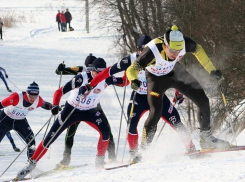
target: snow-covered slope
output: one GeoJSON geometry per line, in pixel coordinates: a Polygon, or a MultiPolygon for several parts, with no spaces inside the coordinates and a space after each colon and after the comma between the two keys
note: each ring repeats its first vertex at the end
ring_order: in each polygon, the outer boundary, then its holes
{"type": "MultiPolygon", "coordinates": [[[[0,66],[6,69],[9,76],[8,84],[13,91],[25,90],[32,81],[36,81],[39,85],[41,90],[40,95],[47,101],[52,102],[52,97],[54,92],[58,87],[60,77],[54,73],[57,66],[64,60],[67,66],[83,65],[84,60],[88,54],[92,52],[95,56],[102,57],[106,60],[108,65],[111,65],[120,59],[114,45],[114,41],[117,35],[112,33],[109,34],[105,31],[97,26],[96,22],[99,20],[98,12],[92,9],[91,10],[90,34],[85,31],[84,2],[68,0],[24,0],[20,2],[19,0],[1,0],[1,4],[0,11],[4,13],[14,12],[19,16],[24,16],[26,20],[14,28],[8,29],[4,29],[3,41],[0,41],[0,66]],[[72,32],[58,32],[55,17],[58,9],[64,9],[68,7],[73,16],[72,26],[76,29],[72,32]]],[[[152,143],[152,148],[146,155],[145,159],[142,163],[125,168],[109,171],[101,170],[99,171],[94,168],[94,162],[98,137],[97,132],[84,123],[80,125],[76,135],[72,155],[71,165],[89,164],[87,166],[68,171],[58,173],[31,181],[39,181],[60,182],[69,181],[98,182],[153,181],[169,181],[173,182],[186,181],[212,181],[216,182],[245,181],[245,170],[244,166],[245,160],[244,152],[233,152],[218,154],[212,154],[210,158],[196,160],[192,160],[185,156],[181,155],[184,151],[184,147],[177,135],[170,127],[166,126],[163,131],[157,143],[152,143]]],[[[113,87],[108,87],[101,100],[102,106],[110,122],[115,141],[117,142],[120,119],[120,107],[115,93],[113,87]]],[[[63,133],[51,147],[50,151],[46,155],[38,164],[37,168],[42,171],[46,171],[51,169],[61,160],[64,147],[64,139],[65,133],[63,133]]],[[[0,153],[6,156],[0,156],[0,174],[6,169],[18,154],[13,151],[6,136],[0,144],[0,153]]],[[[49,119],[51,112],[41,109],[30,113],[27,118],[34,132],[37,133],[45,122],[49,119]]],[[[1,181],[13,178],[20,169],[24,167],[27,159],[25,150],[20,156],[0,179],[1,181]]],[[[121,162],[125,140],[126,123],[123,118],[122,125],[122,130],[118,156],[118,161],[121,162]]],[[[6,90],[4,85],[0,80],[0,101],[10,94],[6,90]]],[[[24,149],[24,144],[12,130],[12,134],[18,147],[24,149]]],[[[125,113],[129,99],[131,89],[127,88],[125,104],[125,113]]],[[[37,145],[42,140],[45,130],[44,130],[36,137],[37,145]]],[[[243,132],[238,138],[238,144],[245,144],[243,132]]],[[[138,128],[141,138],[141,134],[145,115],[140,122],[138,128]]],[[[66,83],[72,76],[62,76],[62,84],[66,83]]],[[[118,95],[122,100],[123,92],[123,88],[117,88],[118,95]]],[[[127,146],[124,160],[124,164],[128,161],[129,156],[127,146]]],[[[69,94],[62,97],[62,104],[69,94]]],[[[163,122],[159,122],[159,128],[162,126],[163,122]]],[[[198,143],[196,139],[195,141],[198,148],[198,143]]]]}

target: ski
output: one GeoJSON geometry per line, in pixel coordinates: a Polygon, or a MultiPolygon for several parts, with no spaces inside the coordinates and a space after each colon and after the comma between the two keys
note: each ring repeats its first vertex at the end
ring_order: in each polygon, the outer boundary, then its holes
{"type": "Polygon", "coordinates": [[[106,170],[110,170],[117,169],[121,168],[128,167],[133,164],[131,163],[129,164],[127,164],[113,167],[103,168],[106,170]]]}
{"type": "Polygon", "coordinates": [[[37,175],[32,178],[33,179],[39,178],[45,176],[49,174],[53,174],[58,172],[70,170],[81,167],[87,166],[87,164],[82,164],[84,165],[71,166],[60,169],[54,169],[41,173],[37,175]]]}
{"type": "Polygon", "coordinates": [[[71,166],[61,169],[55,170],[57,169],[48,170],[50,171],[43,172],[33,177],[29,178],[25,178],[21,180],[18,180],[18,178],[15,178],[11,180],[3,181],[4,182],[9,182],[20,181],[24,181],[33,179],[40,178],[47,175],[52,174],[63,171],[70,170],[81,167],[87,166],[87,164],[82,164],[84,165],[71,166]]]}
{"type": "Polygon", "coordinates": [[[21,180],[19,180],[16,178],[15,178],[11,180],[3,181],[4,182],[9,182],[20,181],[24,181],[32,179],[33,178],[25,178],[21,180]]]}
{"type": "Polygon", "coordinates": [[[224,149],[203,149],[199,150],[191,151],[185,154],[188,156],[196,155],[200,155],[214,153],[224,152],[235,151],[245,150],[245,146],[231,146],[230,148],[224,149]]]}

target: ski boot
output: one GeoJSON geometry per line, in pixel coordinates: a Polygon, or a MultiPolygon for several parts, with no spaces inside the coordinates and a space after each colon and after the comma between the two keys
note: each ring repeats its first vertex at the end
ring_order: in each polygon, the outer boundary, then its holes
{"type": "Polygon", "coordinates": [[[10,92],[11,92],[13,91],[8,88],[10,87],[7,87],[7,91],[10,92]]]}
{"type": "Polygon", "coordinates": [[[95,163],[95,167],[98,169],[103,169],[105,164],[104,160],[105,156],[100,156],[96,155],[95,163]]]}
{"type": "Polygon", "coordinates": [[[71,160],[71,155],[64,155],[62,160],[57,164],[56,165],[55,170],[60,170],[66,168],[68,168],[71,160]]]}
{"type": "Polygon", "coordinates": [[[129,152],[131,157],[130,158],[130,162],[131,164],[135,164],[141,162],[143,157],[142,156],[138,151],[138,149],[133,149],[135,150],[130,150],[129,152]]]}
{"type": "Polygon", "coordinates": [[[36,167],[37,163],[37,161],[30,159],[29,160],[26,166],[19,172],[18,173],[15,179],[17,179],[17,181],[19,180],[23,180],[25,177],[26,176],[32,172],[36,167]]]}
{"type": "Polygon", "coordinates": [[[201,130],[200,133],[200,147],[203,149],[215,149],[213,148],[220,149],[226,149],[230,147],[230,143],[227,141],[223,141],[225,140],[218,139],[211,135],[211,129],[207,129],[209,130],[201,130]]]}
{"type": "Polygon", "coordinates": [[[13,146],[14,151],[16,152],[20,152],[20,149],[15,146],[13,146]]]}

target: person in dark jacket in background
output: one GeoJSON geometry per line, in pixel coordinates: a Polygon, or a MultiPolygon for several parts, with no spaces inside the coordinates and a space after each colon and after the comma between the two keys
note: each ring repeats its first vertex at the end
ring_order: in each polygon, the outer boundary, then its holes
{"type": "MultiPolygon", "coordinates": [[[[66,19],[66,29],[67,27],[67,23],[69,23],[69,30],[71,28],[70,23],[72,19],[72,16],[70,12],[69,13],[69,9],[66,9],[65,15],[66,19]]],[[[68,29],[67,30],[68,32],[68,29]]]]}
{"type": "Polygon", "coordinates": [[[1,40],[2,38],[2,29],[3,23],[0,17],[0,30],[1,40]]]}
{"type": "Polygon", "coordinates": [[[60,10],[58,10],[58,12],[56,16],[56,21],[58,24],[58,30],[60,31],[61,22],[60,19],[60,10]]]}

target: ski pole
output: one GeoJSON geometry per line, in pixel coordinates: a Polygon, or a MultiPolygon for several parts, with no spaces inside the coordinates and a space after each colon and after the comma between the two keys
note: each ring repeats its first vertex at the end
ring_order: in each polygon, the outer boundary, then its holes
{"type": "Polygon", "coordinates": [[[131,123],[131,119],[132,121],[134,107],[136,95],[137,92],[135,90],[134,92],[131,108],[130,113],[127,124],[128,124],[126,132],[126,140],[125,141],[123,153],[122,162],[123,164],[124,155],[127,141],[128,137],[129,130],[131,123]]]}
{"type": "MultiPolygon", "coordinates": [[[[230,114],[230,112],[229,112],[227,107],[227,103],[224,93],[223,88],[220,82],[218,83],[219,85],[222,97],[225,107],[227,113],[230,114]]],[[[237,146],[237,142],[235,137],[235,133],[231,120],[229,120],[229,123],[231,126],[232,131],[234,140],[237,146]]]]}
{"type": "Polygon", "coordinates": [[[21,90],[8,78],[7,78],[20,92],[21,90]]]}
{"type": "MultiPolygon", "coordinates": [[[[61,71],[59,83],[58,90],[60,88],[62,77],[63,71],[61,71]]],[[[44,140],[46,133],[50,123],[49,123],[46,129],[46,131],[44,135],[43,140],[44,140]]],[[[51,148],[50,146],[49,152],[48,159],[50,158],[51,148]]],[[[54,117],[54,121],[53,124],[55,121],[56,117],[54,117]]],[[[62,63],[63,65],[65,61],[63,61],[62,63]]]]}
{"type": "Polygon", "coordinates": [[[125,98],[126,91],[127,79],[125,81],[124,93],[123,98],[122,108],[121,113],[120,124],[119,129],[118,140],[117,144],[116,157],[117,158],[118,151],[119,147],[120,137],[121,130],[122,120],[123,111],[125,98]]]}
{"type": "MultiPolygon", "coordinates": [[[[118,100],[121,108],[123,110],[123,109],[122,105],[117,92],[114,84],[113,87],[116,94],[118,100]]],[[[124,112],[124,110],[123,113],[125,120],[127,120],[126,116],[124,112]]]]}
{"type": "Polygon", "coordinates": [[[52,120],[53,115],[51,115],[51,117],[49,119],[42,127],[38,132],[29,142],[24,148],[16,157],[11,163],[5,170],[5,171],[1,174],[0,179],[2,176],[11,166],[23,152],[36,137],[38,135],[48,122],[50,122],[51,118],[52,120]]]}

